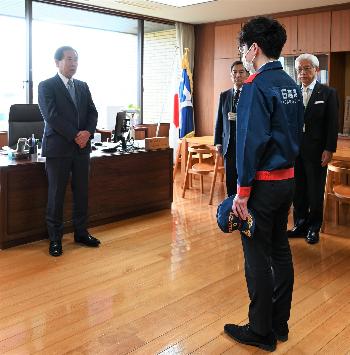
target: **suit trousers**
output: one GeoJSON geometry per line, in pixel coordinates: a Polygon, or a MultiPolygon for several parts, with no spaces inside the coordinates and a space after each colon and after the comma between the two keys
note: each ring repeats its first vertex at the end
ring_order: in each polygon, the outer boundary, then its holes
{"type": "Polygon", "coordinates": [[[300,156],[296,159],[295,168],[295,180],[296,186],[295,195],[293,200],[294,212],[294,221],[297,225],[300,221],[305,221],[309,228],[314,231],[319,231],[321,227],[323,219],[323,208],[325,184],[326,183],[327,167],[322,167],[320,161],[316,162],[310,161],[300,156]]]}
{"type": "Polygon", "coordinates": [[[48,199],[46,215],[46,219],[49,237],[50,241],[54,241],[61,240],[63,233],[63,208],[66,189],[70,174],[71,176],[71,186],[73,197],[73,221],[75,233],[79,235],[87,235],[88,193],[88,184],[89,176],[90,154],[80,154],[77,152],[71,157],[46,158],[46,172],[48,180],[48,199]]]}
{"type": "MultiPolygon", "coordinates": [[[[235,142],[230,141],[227,150],[226,154],[224,156],[224,164],[225,168],[226,182],[227,196],[231,196],[236,194],[237,192],[237,178],[238,178],[236,166],[235,142]]],[[[235,134],[235,130],[234,133],[232,134],[235,134]]]]}
{"type": "Polygon", "coordinates": [[[237,178],[236,161],[236,157],[231,154],[226,154],[224,157],[225,172],[226,178],[226,182],[227,196],[231,196],[236,194],[237,192],[237,178]]]}
{"type": "Polygon", "coordinates": [[[263,336],[267,335],[272,329],[277,328],[289,320],[294,280],[294,273],[292,257],[286,231],[289,210],[291,205],[294,191],[294,179],[275,181],[255,181],[248,204],[254,215],[256,226],[252,239],[242,234],[241,236],[245,260],[245,274],[250,301],[249,312],[249,322],[253,331],[263,336]]]}

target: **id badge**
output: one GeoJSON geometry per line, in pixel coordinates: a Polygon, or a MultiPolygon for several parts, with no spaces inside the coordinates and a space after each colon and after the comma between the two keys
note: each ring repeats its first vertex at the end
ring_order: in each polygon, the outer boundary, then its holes
{"type": "Polygon", "coordinates": [[[236,121],[237,115],[237,113],[229,112],[228,113],[228,120],[232,121],[236,121]]]}

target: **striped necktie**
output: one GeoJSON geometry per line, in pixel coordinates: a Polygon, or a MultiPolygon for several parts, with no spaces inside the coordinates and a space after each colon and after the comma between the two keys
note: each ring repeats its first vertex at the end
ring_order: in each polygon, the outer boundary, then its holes
{"type": "Polygon", "coordinates": [[[303,88],[303,103],[305,108],[306,108],[311,95],[310,96],[311,90],[310,88],[303,88]]]}
{"type": "Polygon", "coordinates": [[[234,113],[238,112],[235,110],[237,109],[237,105],[239,98],[240,94],[240,90],[238,90],[240,89],[236,90],[234,97],[233,96],[232,112],[234,113]]]}
{"type": "Polygon", "coordinates": [[[74,85],[72,80],[70,78],[67,83],[67,88],[70,95],[75,105],[76,107],[77,105],[75,91],[74,85]]]}

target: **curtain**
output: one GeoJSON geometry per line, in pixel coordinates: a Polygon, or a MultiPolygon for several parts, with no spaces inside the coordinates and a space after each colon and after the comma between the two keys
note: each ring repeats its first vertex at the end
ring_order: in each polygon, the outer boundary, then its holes
{"type": "Polygon", "coordinates": [[[184,54],[185,48],[189,48],[189,62],[191,71],[193,72],[194,62],[195,41],[194,26],[189,24],[181,23],[177,22],[176,25],[176,35],[178,46],[180,49],[180,55],[181,59],[184,54]]]}

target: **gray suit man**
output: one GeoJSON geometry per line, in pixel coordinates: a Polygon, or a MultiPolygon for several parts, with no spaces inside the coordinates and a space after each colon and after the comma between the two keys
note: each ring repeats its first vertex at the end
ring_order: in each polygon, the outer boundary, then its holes
{"type": "Polygon", "coordinates": [[[245,69],[241,61],[236,61],[232,63],[230,73],[231,79],[233,83],[233,88],[223,92],[220,95],[214,135],[214,144],[216,145],[218,153],[223,155],[224,159],[226,176],[226,181],[227,195],[230,196],[236,194],[237,190],[236,150],[236,110],[240,94],[244,81],[248,78],[249,74],[245,69]]]}
{"type": "Polygon", "coordinates": [[[58,49],[54,56],[58,71],[57,75],[39,84],[39,105],[45,124],[42,147],[42,154],[46,159],[46,170],[48,181],[48,199],[46,219],[50,243],[49,252],[53,257],[62,255],[63,213],[64,197],[70,174],[73,197],[73,208],[74,238],[75,242],[84,244],[93,247],[99,246],[100,242],[89,234],[87,230],[88,188],[88,183],[91,147],[90,138],[94,133],[96,128],[98,115],[88,87],[86,83],[72,78],[76,72],[78,64],[78,53],[71,47],[66,46],[58,49]]]}

